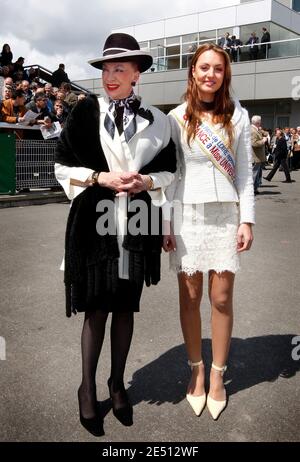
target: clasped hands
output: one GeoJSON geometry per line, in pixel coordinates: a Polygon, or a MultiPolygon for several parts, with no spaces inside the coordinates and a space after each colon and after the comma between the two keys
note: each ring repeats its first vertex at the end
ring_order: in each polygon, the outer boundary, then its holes
{"type": "Polygon", "coordinates": [[[117,196],[127,195],[131,196],[138,193],[142,191],[149,190],[152,182],[150,176],[146,175],[142,175],[137,172],[101,172],[98,177],[98,183],[102,186],[109,188],[115,191],[117,196]]]}

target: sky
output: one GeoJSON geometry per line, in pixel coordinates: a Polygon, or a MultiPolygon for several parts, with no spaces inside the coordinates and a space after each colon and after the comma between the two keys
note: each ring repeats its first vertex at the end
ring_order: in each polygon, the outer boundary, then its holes
{"type": "MultiPolygon", "coordinates": [[[[25,59],[25,65],[38,64],[52,71],[57,70],[59,62],[65,64],[68,75],[71,80],[76,80],[99,77],[99,72],[87,63],[88,60],[101,56],[104,42],[112,29],[199,11],[200,0],[51,0],[47,1],[35,0],[1,0],[0,43],[0,52],[4,43],[8,43],[13,53],[13,62],[22,55],[25,59]]],[[[211,5],[212,0],[201,0],[201,8],[211,5]]],[[[217,0],[225,6],[226,0],[221,2],[217,0]]]]}

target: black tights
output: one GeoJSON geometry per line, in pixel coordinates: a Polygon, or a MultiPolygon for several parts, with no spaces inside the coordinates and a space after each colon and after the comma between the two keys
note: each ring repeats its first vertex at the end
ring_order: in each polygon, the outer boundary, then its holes
{"type": "MultiPolygon", "coordinates": [[[[94,416],[96,411],[96,373],[98,361],[103,343],[105,334],[105,329],[108,313],[98,310],[91,312],[86,312],[82,332],[81,340],[82,362],[82,382],[79,389],[79,398],[82,415],[86,418],[90,418],[94,416]]],[[[111,377],[113,385],[113,391],[117,391],[124,388],[123,379],[127,358],[131,343],[134,324],[134,316],[133,312],[112,313],[111,332],[111,377]]]]}

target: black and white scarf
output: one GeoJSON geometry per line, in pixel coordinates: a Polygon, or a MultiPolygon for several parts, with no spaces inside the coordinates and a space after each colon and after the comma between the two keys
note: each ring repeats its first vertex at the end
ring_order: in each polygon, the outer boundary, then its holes
{"type": "Polygon", "coordinates": [[[116,100],[110,98],[110,102],[109,106],[108,111],[105,116],[104,125],[105,128],[113,140],[115,134],[116,126],[115,121],[117,114],[117,109],[122,107],[124,108],[123,117],[123,127],[125,139],[127,144],[136,132],[137,128],[136,119],[136,113],[140,105],[140,101],[138,97],[132,92],[127,98],[116,100]]]}

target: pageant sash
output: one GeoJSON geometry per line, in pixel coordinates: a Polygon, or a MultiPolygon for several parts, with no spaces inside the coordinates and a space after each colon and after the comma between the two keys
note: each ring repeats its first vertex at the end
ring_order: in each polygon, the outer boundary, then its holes
{"type": "MultiPolygon", "coordinates": [[[[232,151],[226,146],[225,142],[218,132],[216,131],[214,127],[203,121],[197,128],[194,140],[200,147],[202,151],[224,175],[233,183],[235,179],[235,160],[232,151]]],[[[181,118],[173,113],[180,124],[187,130],[185,115],[181,118]]]]}

